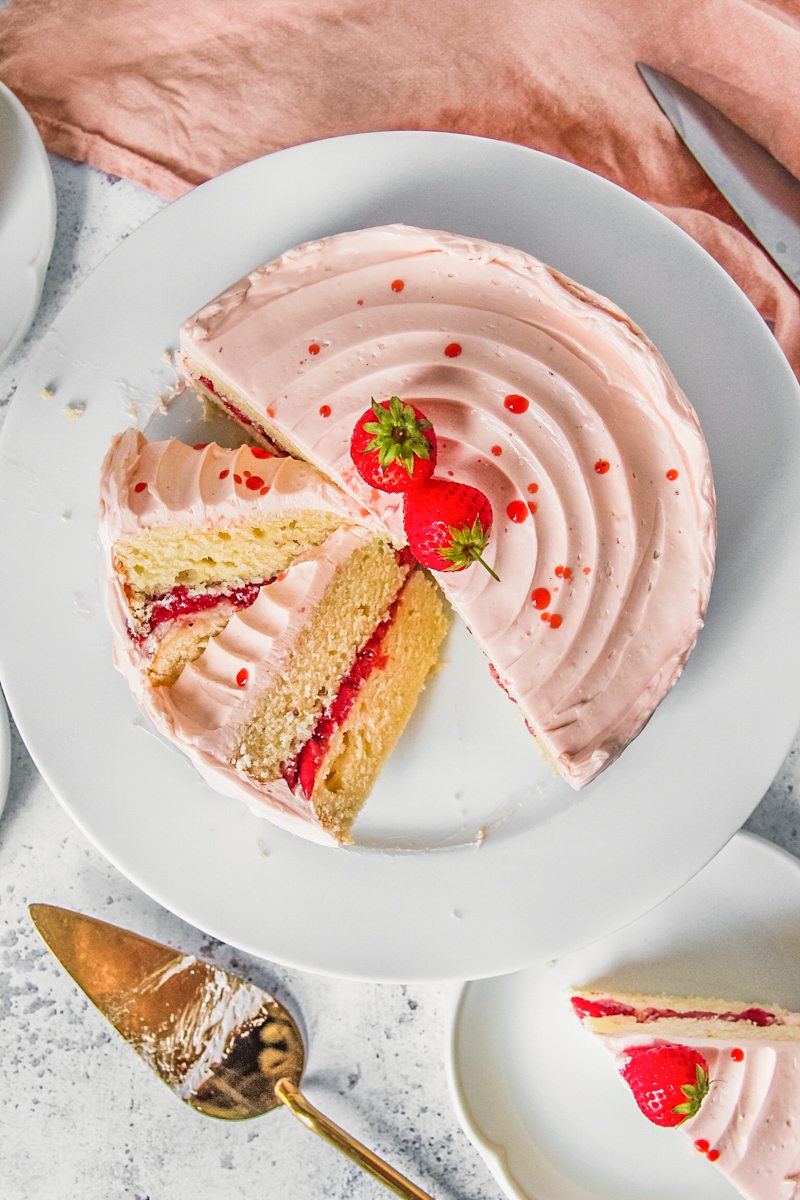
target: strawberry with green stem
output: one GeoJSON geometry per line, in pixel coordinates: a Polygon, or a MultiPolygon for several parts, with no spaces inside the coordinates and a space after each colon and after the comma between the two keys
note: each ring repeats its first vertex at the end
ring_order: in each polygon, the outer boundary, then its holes
{"type": "Polygon", "coordinates": [[[626,1061],[620,1072],[630,1088],[639,1108],[650,1121],[662,1127],[676,1126],[696,1115],[709,1090],[708,1065],[701,1053],[692,1047],[665,1042],[646,1046],[631,1047],[626,1052],[626,1061]]]}
{"type": "Polygon", "coordinates": [[[460,571],[478,561],[498,583],[498,575],[484,560],[483,555],[491,535],[493,516],[491,505],[483,491],[468,485],[436,477],[406,493],[404,504],[404,526],[410,550],[421,565],[437,571],[460,571]]]}
{"type": "Polygon", "coordinates": [[[373,399],[371,407],[357,420],[351,439],[351,458],[361,478],[376,489],[389,493],[402,493],[428,480],[432,475],[436,464],[437,452],[436,436],[432,424],[421,410],[393,395],[388,401],[378,402],[373,399]]]}

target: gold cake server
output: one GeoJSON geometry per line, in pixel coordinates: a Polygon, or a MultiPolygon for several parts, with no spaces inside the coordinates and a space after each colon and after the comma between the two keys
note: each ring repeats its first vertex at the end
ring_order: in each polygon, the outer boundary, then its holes
{"type": "Polygon", "coordinates": [[[202,1114],[229,1120],[248,1119],[285,1106],[302,1122],[401,1197],[419,1200],[433,1199],[313,1106],[299,1090],[306,1053],[299,1027],[287,1009],[261,989],[237,975],[126,930],[76,912],[45,904],[31,904],[29,912],[37,931],[80,988],[177,1097],[202,1114]]]}

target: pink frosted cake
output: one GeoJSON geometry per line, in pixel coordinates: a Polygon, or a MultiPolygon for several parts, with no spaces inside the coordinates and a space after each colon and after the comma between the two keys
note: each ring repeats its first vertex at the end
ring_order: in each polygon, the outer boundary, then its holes
{"type": "Polygon", "coordinates": [[[712,580],[715,548],[715,500],[708,452],[695,413],[654,346],[618,307],[520,251],[439,232],[392,226],[344,234],[298,247],[240,280],[189,319],[181,329],[181,368],[199,393],[222,407],[267,445],[274,442],[318,467],[376,519],[398,546],[404,542],[403,498],[368,486],[354,469],[349,450],[355,423],[373,401],[398,396],[423,410],[438,433],[438,474],[478,488],[490,502],[495,521],[485,560],[501,582],[482,569],[436,572],[437,582],[483,648],[501,685],[519,706],[540,747],[570,786],[581,788],[608,766],[635,737],[678,678],[702,626],[712,580]]]}
{"type": "Polygon", "coordinates": [[[596,991],[575,991],[571,1000],[577,1015],[609,1051],[641,1111],[656,1125],[681,1128],[696,1150],[717,1167],[747,1200],[793,1200],[800,1195],[800,1014],[767,1004],[750,1005],[716,999],[621,994],[596,991]]]}
{"type": "Polygon", "coordinates": [[[174,440],[152,443],[132,429],[114,440],[101,470],[100,533],[116,664],[159,729],[180,747],[217,791],[242,797],[278,823],[322,840],[349,841],[350,827],[412,711],[426,679],[436,663],[447,622],[439,590],[389,539],[367,512],[307,464],[248,445],[231,451],[214,444],[191,447],[174,440]]]}

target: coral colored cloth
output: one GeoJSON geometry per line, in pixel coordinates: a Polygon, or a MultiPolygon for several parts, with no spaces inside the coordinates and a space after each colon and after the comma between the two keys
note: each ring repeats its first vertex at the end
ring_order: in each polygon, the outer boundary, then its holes
{"type": "Polygon", "coordinates": [[[633,63],[644,61],[675,76],[722,109],[800,177],[800,0],[408,0],[13,0],[0,14],[0,76],[28,106],[49,149],[138,182],[169,199],[242,162],[292,144],[343,133],[399,128],[459,131],[518,142],[564,157],[609,178],[660,208],[708,249],[752,298],[800,375],[800,298],[749,235],[679,141],[639,78],[633,63]]]}

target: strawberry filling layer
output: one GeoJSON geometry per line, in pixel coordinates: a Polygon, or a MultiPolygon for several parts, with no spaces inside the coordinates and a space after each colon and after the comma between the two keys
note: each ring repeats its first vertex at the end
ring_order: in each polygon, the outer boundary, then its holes
{"type": "Polygon", "coordinates": [[[402,592],[401,588],[386,617],[375,629],[369,639],[360,650],[348,674],[342,678],[337,694],[328,709],[321,715],[313,732],[294,758],[283,766],[282,775],[291,790],[306,800],[310,799],[320,767],[328,752],[333,736],[348,717],[366,680],[376,671],[386,668],[389,657],[382,651],[386,636],[396,616],[397,609],[402,592]]]}
{"type": "MultiPolygon", "coordinates": [[[[213,383],[207,376],[201,375],[197,379],[207,390],[211,392],[232,416],[240,423],[255,430],[266,440],[270,441],[269,435],[263,427],[251,418],[232,402],[218,392],[213,383]]],[[[283,456],[286,452],[276,446],[273,451],[276,455],[283,456]]]]}
{"type": "Polygon", "coordinates": [[[143,631],[136,633],[129,631],[130,635],[135,642],[140,642],[152,633],[158,626],[167,621],[209,610],[224,602],[230,604],[238,610],[248,607],[255,601],[264,582],[241,585],[228,590],[197,592],[192,592],[184,586],[177,586],[170,591],[153,598],[150,617],[143,631]]]}
{"type": "Polygon", "coordinates": [[[663,1019],[677,1018],[699,1020],[718,1020],[732,1023],[747,1022],[760,1027],[766,1027],[781,1023],[776,1015],[758,1007],[753,1007],[737,1011],[720,1012],[700,1010],[677,1010],[666,1008],[648,1008],[638,1010],[631,1006],[614,1000],[596,1000],[583,997],[572,997],[571,1002],[576,1013],[581,1019],[620,1016],[633,1016],[637,1023],[644,1024],[663,1019]]]}

